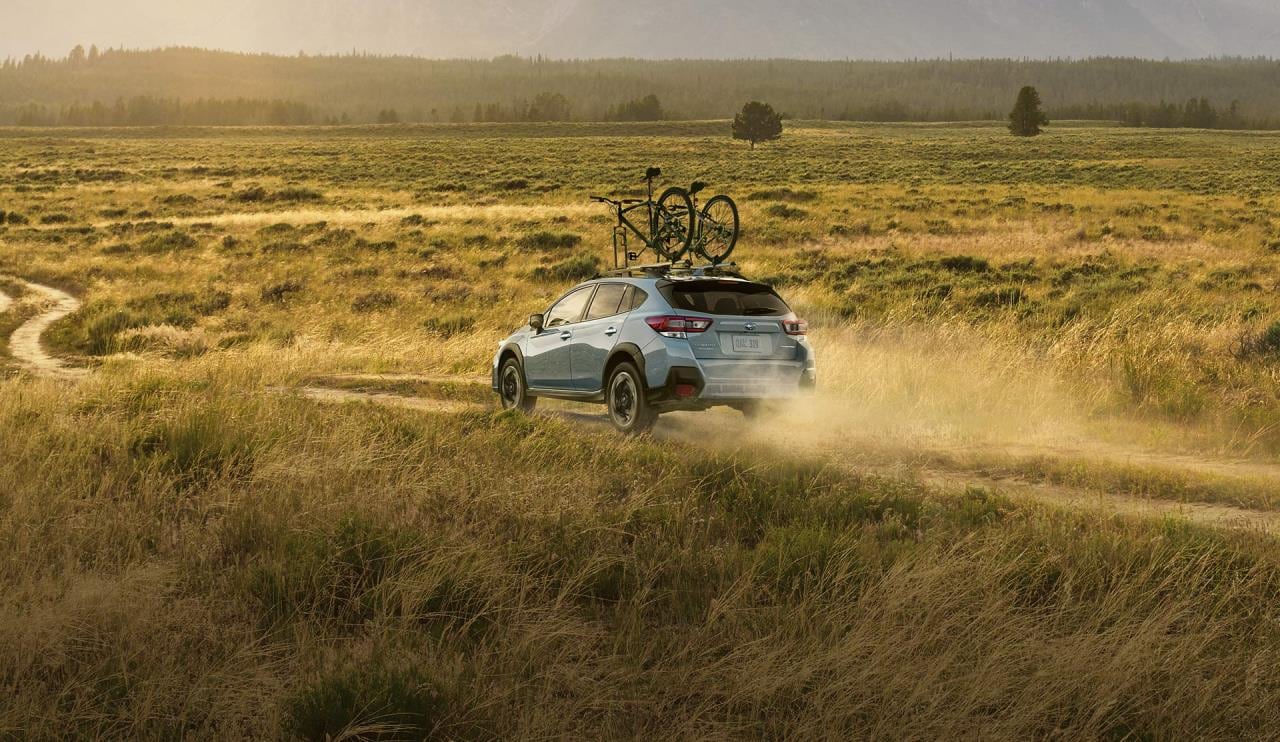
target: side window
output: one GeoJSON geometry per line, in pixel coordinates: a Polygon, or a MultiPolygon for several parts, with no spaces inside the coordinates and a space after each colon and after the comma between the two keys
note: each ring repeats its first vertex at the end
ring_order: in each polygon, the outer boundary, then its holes
{"type": "Polygon", "coordinates": [[[587,321],[611,317],[629,310],[621,307],[625,297],[628,286],[624,284],[601,284],[596,292],[586,316],[587,321]]]}
{"type": "Polygon", "coordinates": [[[648,297],[647,293],[641,289],[637,288],[634,288],[632,294],[630,304],[630,310],[637,309],[647,301],[648,297]]]}
{"type": "Polygon", "coordinates": [[[548,329],[578,322],[582,317],[588,301],[591,297],[594,286],[588,286],[574,292],[565,297],[552,308],[547,314],[545,325],[548,329]]]}

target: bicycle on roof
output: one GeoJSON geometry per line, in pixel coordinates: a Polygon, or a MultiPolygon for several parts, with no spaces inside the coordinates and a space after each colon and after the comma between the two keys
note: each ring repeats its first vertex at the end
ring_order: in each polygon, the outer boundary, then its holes
{"type": "Polygon", "coordinates": [[[694,198],[707,186],[702,181],[695,181],[688,190],[676,186],[666,189],[656,202],[653,198],[653,181],[662,174],[660,168],[652,167],[647,170],[648,197],[644,199],[627,199],[617,200],[593,195],[591,200],[611,205],[618,219],[613,231],[615,267],[626,267],[637,261],[644,250],[630,252],[629,237],[634,234],[661,259],[675,263],[691,254],[705,258],[712,266],[726,262],[734,250],[740,234],[740,220],[737,204],[725,194],[712,197],[700,211],[694,198]],[[646,230],[639,227],[630,215],[644,210],[646,230]]]}
{"type": "Polygon", "coordinates": [[[650,250],[663,259],[674,261],[687,252],[694,237],[694,206],[688,193],[684,188],[675,187],[667,188],[655,202],[653,195],[655,179],[661,175],[660,168],[652,167],[646,171],[647,199],[613,199],[600,196],[591,196],[592,201],[608,204],[615,212],[617,219],[613,234],[615,259],[621,254],[627,264],[636,261],[643,250],[634,253],[629,251],[629,238],[633,233],[650,250]],[[643,213],[643,227],[636,224],[643,213]]]}

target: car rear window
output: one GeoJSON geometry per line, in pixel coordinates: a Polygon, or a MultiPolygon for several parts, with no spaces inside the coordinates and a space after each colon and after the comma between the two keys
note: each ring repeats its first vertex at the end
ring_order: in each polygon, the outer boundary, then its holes
{"type": "Polygon", "coordinates": [[[629,311],[630,307],[622,307],[629,287],[624,284],[601,284],[597,290],[591,304],[586,317],[587,321],[611,317],[629,311]]]}
{"type": "Polygon", "coordinates": [[[661,287],[660,291],[673,308],[716,315],[761,316],[785,316],[791,311],[785,302],[768,286],[734,281],[705,280],[673,283],[661,287]]]}

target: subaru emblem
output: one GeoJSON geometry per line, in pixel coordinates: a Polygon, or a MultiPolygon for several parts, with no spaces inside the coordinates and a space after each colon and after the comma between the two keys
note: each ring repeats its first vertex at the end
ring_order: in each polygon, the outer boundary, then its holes
{"type": "Polygon", "coordinates": [[[750,332],[754,331],[758,328],[755,323],[748,323],[745,325],[745,329],[750,332]]]}

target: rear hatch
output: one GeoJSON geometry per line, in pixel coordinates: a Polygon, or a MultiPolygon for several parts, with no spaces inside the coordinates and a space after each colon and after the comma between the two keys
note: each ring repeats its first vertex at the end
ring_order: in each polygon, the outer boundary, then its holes
{"type": "Polygon", "coordinates": [[[771,361],[794,360],[797,354],[798,339],[785,333],[782,321],[793,314],[783,300],[768,286],[740,280],[718,279],[698,279],[672,282],[658,288],[674,310],[708,317],[714,321],[708,332],[688,334],[689,344],[696,358],[703,360],[718,360],[722,359],[771,361]]]}

